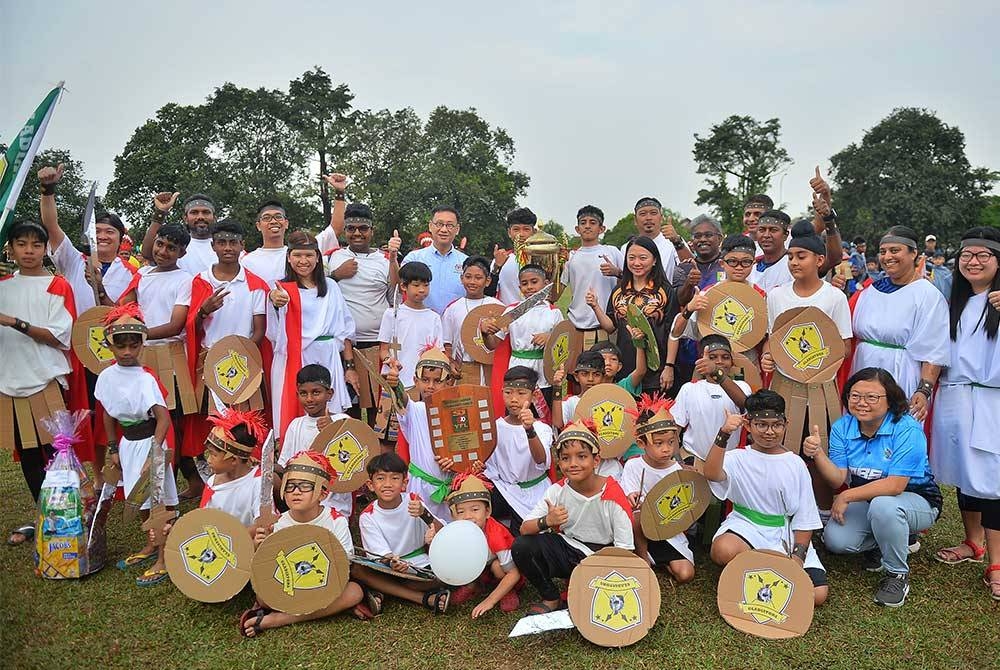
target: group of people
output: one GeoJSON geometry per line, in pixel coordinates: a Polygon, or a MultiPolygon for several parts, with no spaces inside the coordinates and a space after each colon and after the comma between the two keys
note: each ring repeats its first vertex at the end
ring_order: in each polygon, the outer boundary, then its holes
{"type": "MultiPolygon", "coordinates": [[[[244,634],[349,610],[363,619],[379,613],[386,594],[423,605],[435,613],[483,594],[472,615],[516,609],[526,580],[541,597],[529,610],[539,614],[566,606],[557,583],[589,554],[608,545],[635,551],[683,584],[695,577],[695,558],[684,533],[665,541],[646,540],[638,526],[637,506],[659,480],[682,467],[701,471],[729,511],[710,537],[710,558],[723,566],[744,550],[786,548],[812,578],[817,605],[831,589],[812,537],[819,532],[828,552],[863,555],[865,569],[884,573],[875,591],[876,603],[900,607],[910,590],[908,556],[942,511],[940,483],[956,486],[966,537],[933,555],[945,565],[991,560],[983,577],[991,597],[1000,601],[1000,452],[992,426],[1000,420],[1000,274],[1000,231],[975,227],[963,234],[948,297],[929,282],[915,230],[894,225],[877,241],[879,278],[844,273],[842,240],[829,186],[818,173],[810,182],[814,218],[794,222],[762,193],[745,202],[742,233],[727,235],[711,216],[699,215],[686,228],[673,225],[654,196],[635,202],[636,235],[619,248],[603,244],[604,213],[590,204],[576,214],[580,247],[564,253],[559,275],[525,255],[525,241],[538,231],[535,213],[518,207],[505,218],[512,248],[471,257],[454,245],[463,221],[455,207],[435,207],[428,222],[429,244],[402,255],[398,231],[385,231],[375,244],[376,217],[365,203],[347,203],[345,175],[326,177],[335,194],[330,225],[317,233],[293,230],[280,201],[262,202],[255,219],[263,246],[245,250],[246,223],[216,218],[217,204],[206,194],[191,194],[174,213],[179,193],[156,194],[138,270],[120,257],[125,228],[114,213],[98,214],[92,258],[84,258],[59,227],[54,199],[62,166],[41,169],[41,219],[12,225],[7,250],[18,271],[0,281],[0,348],[8,359],[0,380],[0,443],[16,453],[31,495],[37,500],[52,445],[40,420],[62,407],[94,410],[77,452],[101,475],[107,461],[119,466],[126,498],[140,480],[151,449],[169,449],[173,459],[162,494],[171,509],[187,498],[226,511],[252,526],[258,510],[259,460],[269,426],[279,443],[274,490],[283,511],[274,527],[256,528],[255,542],[282,527],[305,523],[327,527],[352,555],[351,522],[356,519],[363,547],[401,571],[428,567],[426,545],[450,519],[473,519],[486,533],[491,558],[481,579],[453,591],[434,581],[423,588],[355,565],[348,587],[332,606],[304,617],[274,612],[261,601],[240,620],[244,634]],[[848,352],[837,387],[845,414],[787,437],[792,399],[734,376],[734,347],[722,334],[702,336],[693,326],[711,288],[730,282],[746,284],[766,299],[768,334],[786,310],[814,305],[830,317],[848,352]],[[435,392],[457,383],[492,387],[497,449],[469,472],[455,477],[456,463],[432,450],[426,406],[435,392]],[[330,494],[333,469],[309,447],[320,430],[344,415],[369,421],[380,435],[382,452],[369,463],[365,492],[330,494]],[[259,348],[264,382],[246,407],[226,407],[203,381],[206,353],[228,335],[241,335],[259,348]],[[633,444],[620,458],[602,458],[595,427],[576,413],[581,394],[600,384],[616,384],[638,399],[633,444]],[[478,326],[493,365],[478,363],[463,346],[462,328],[470,311],[488,303],[511,309],[553,284],[572,293],[565,313],[549,299],[539,301],[513,321],[486,319],[478,326]],[[75,319],[98,304],[109,307],[103,333],[115,363],[96,375],[83,369],[69,345],[75,319]],[[567,318],[585,343],[573,367],[546,376],[542,352],[553,330],[567,318]],[[638,308],[649,330],[635,328],[628,313],[638,308]],[[654,338],[661,361],[649,361],[647,337],[654,338]]],[[[141,566],[140,587],[165,580],[162,551],[143,533],[143,547],[118,563],[123,570],[141,566]]],[[[768,338],[745,355],[767,384],[776,367],[768,338]]],[[[8,543],[22,543],[35,533],[29,524],[13,531],[8,543]]]]}

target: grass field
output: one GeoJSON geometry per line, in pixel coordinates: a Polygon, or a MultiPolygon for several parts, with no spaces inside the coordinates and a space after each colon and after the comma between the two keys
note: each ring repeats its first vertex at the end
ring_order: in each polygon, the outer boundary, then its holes
{"type": "MultiPolygon", "coordinates": [[[[494,612],[473,623],[469,603],[436,618],[421,608],[388,601],[383,615],[368,623],[344,617],[266,632],[257,640],[242,639],[236,625],[239,613],[252,602],[249,589],[227,604],[209,606],[186,599],[169,583],[143,590],[136,587],[131,575],[118,571],[112,563],[137,546],[137,527],[124,528],[119,511],[113,511],[109,528],[110,565],[97,574],[80,581],[46,581],[33,575],[31,548],[0,546],[0,647],[5,655],[0,667],[21,669],[188,668],[474,668],[710,668],[958,668],[974,670],[1000,667],[1000,610],[991,603],[981,582],[981,566],[946,567],[933,561],[929,549],[960,540],[960,526],[952,494],[943,520],[923,538],[924,547],[912,560],[912,591],[904,608],[893,610],[874,605],[871,595],[877,578],[862,571],[857,562],[821,554],[830,572],[831,594],[828,604],[817,611],[810,633],[794,641],[770,642],[733,631],[717,614],[715,587],[720,571],[709,563],[703,549],[696,552],[698,575],[693,583],[677,588],[661,577],[663,597],[659,622],[644,641],[620,651],[593,647],[572,630],[510,640],[505,638],[519,615],[494,612]]],[[[5,532],[31,516],[31,503],[19,471],[6,453],[0,455],[0,528],[5,532]]],[[[526,600],[535,597],[530,588],[525,591],[526,600]]]]}

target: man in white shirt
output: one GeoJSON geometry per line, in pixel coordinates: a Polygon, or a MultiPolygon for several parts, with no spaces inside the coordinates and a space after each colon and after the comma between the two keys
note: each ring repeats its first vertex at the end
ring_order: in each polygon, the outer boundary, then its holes
{"type": "Polygon", "coordinates": [[[570,253],[569,259],[563,269],[561,279],[562,285],[570,287],[572,298],[568,311],[568,317],[576,329],[584,334],[584,350],[589,349],[597,340],[607,340],[607,335],[601,328],[593,309],[588,305],[586,299],[588,291],[594,290],[600,305],[606,305],[612,292],[617,285],[624,263],[624,256],[618,248],[600,243],[600,236],[605,232],[604,213],[594,205],[586,205],[578,211],[576,230],[581,240],[581,246],[570,253]]]}
{"type": "Polygon", "coordinates": [[[769,294],[772,289],[792,282],[793,278],[788,268],[787,243],[788,230],[791,224],[790,217],[780,210],[767,210],[758,217],[755,228],[757,246],[763,253],[755,259],[756,261],[748,280],[769,294]]]}
{"type": "MultiPolygon", "coordinates": [[[[679,259],[691,258],[691,254],[680,235],[676,233],[672,223],[664,226],[662,210],[662,205],[657,198],[650,196],[644,196],[637,201],[634,208],[636,230],[638,235],[649,237],[657,245],[665,275],[670,280],[674,275],[679,259]]],[[[624,255],[627,246],[627,242],[621,246],[621,250],[624,255]]]]}
{"type": "Polygon", "coordinates": [[[262,236],[262,246],[241,258],[241,265],[262,279],[271,287],[285,276],[287,250],[284,239],[289,223],[283,204],[276,200],[270,200],[261,204],[258,209],[256,225],[262,236]]]}
{"type": "MultiPolygon", "coordinates": [[[[193,276],[210,268],[217,260],[217,256],[212,247],[212,227],[216,221],[216,207],[214,201],[206,194],[193,194],[184,201],[184,222],[188,229],[191,239],[185,254],[178,262],[178,266],[193,276]]],[[[153,263],[152,250],[157,233],[165,221],[168,214],[180,193],[163,192],[154,196],[154,209],[148,229],[142,243],[141,253],[148,263],[153,263]]]]}

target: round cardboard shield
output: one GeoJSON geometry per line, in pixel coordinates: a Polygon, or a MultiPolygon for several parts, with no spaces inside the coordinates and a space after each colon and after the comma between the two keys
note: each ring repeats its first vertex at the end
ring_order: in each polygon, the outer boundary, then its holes
{"type": "Polygon", "coordinates": [[[259,600],[269,608],[291,614],[304,615],[326,607],[335,601],[345,589],[349,576],[349,562],[343,547],[334,535],[327,529],[311,525],[297,525],[273,533],[260,544],[252,560],[251,582],[259,600]]]}
{"type": "Polygon", "coordinates": [[[249,400],[260,386],[262,379],[262,361],[259,349],[250,339],[235,335],[229,335],[216,342],[207,352],[204,367],[203,378],[206,385],[227,405],[237,404],[249,400]]]}
{"type": "Polygon", "coordinates": [[[629,304],[627,311],[627,324],[642,331],[645,337],[642,347],[646,350],[647,365],[650,370],[659,370],[661,366],[660,354],[657,341],[647,318],[643,312],[634,304],[629,304]]]}
{"type": "Polygon", "coordinates": [[[845,356],[843,341],[833,320],[817,307],[810,306],[790,309],[782,313],[776,318],[770,339],[770,349],[776,368],[787,377],[801,383],[820,383],[833,380],[845,356]]]}
{"type": "Polygon", "coordinates": [[[112,308],[103,306],[97,306],[84,311],[73,324],[71,338],[73,350],[85,368],[94,374],[98,374],[113,363],[115,359],[110,349],[106,346],[103,322],[105,317],[112,308]]]}
{"type": "Polygon", "coordinates": [[[364,422],[351,418],[347,418],[334,421],[319,432],[309,449],[324,454],[337,474],[336,480],[331,482],[330,491],[334,493],[345,493],[357,491],[368,479],[366,468],[369,461],[381,452],[377,434],[364,422]]]}
{"type": "Polygon", "coordinates": [[[431,577],[426,577],[412,571],[404,572],[396,571],[386,564],[378,561],[356,556],[351,556],[349,560],[353,564],[357,564],[377,572],[412,581],[418,582],[429,583],[435,580],[431,577]]]}
{"type": "Polygon", "coordinates": [[[767,309],[764,297],[751,285],[741,282],[726,281],[712,286],[705,296],[709,305],[698,312],[697,326],[702,337],[714,333],[722,335],[730,341],[734,351],[742,352],[754,347],[765,337],[767,330],[767,309]]]}
{"type": "Polygon", "coordinates": [[[617,548],[605,548],[584,559],[571,573],[568,590],[568,606],[571,619],[582,636],[594,644],[607,647],[625,647],[642,639],[654,625],[659,615],[661,600],[659,584],[653,571],[645,560],[626,550],[617,548]]]}
{"type": "Polygon", "coordinates": [[[584,339],[581,331],[577,330],[570,320],[566,319],[554,327],[544,348],[543,359],[545,378],[551,380],[560,366],[565,366],[564,369],[567,375],[572,373],[578,356],[582,352],[584,339]]]}
{"type": "Polygon", "coordinates": [[[617,458],[625,452],[634,440],[634,417],[626,409],[636,410],[636,402],[632,395],[615,384],[605,383],[594,386],[581,396],[576,409],[574,418],[579,419],[589,418],[594,421],[601,450],[601,458],[617,458]]]}
{"type": "Polygon", "coordinates": [[[717,601],[720,613],[729,624],[738,630],[757,636],[772,639],[781,639],[801,636],[807,632],[811,624],[814,608],[813,585],[808,575],[799,563],[779,552],[755,550],[739,553],[724,569],[719,580],[717,601]]]}
{"type": "Polygon", "coordinates": [[[248,530],[237,518],[223,511],[214,509],[195,509],[185,514],[173,525],[165,546],[165,562],[170,579],[185,596],[201,602],[220,602],[228,600],[240,592],[250,579],[250,566],[254,554],[253,543],[248,530]]]}
{"type": "Polygon", "coordinates": [[[499,317],[506,309],[503,305],[490,304],[488,305],[481,305],[473,309],[468,313],[463,321],[460,334],[463,347],[465,351],[474,361],[486,365],[493,364],[493,350],[485,346],[482,334],[479,329],[481,321],[485,319],[499,317]]]}
{"type": "Polygon", "coordinates": [[[683,469],[671,473],[660,480],[643,499],[640,520],[643,535],[650,540],[665,540],[684,532],[699,519],[708,507],[713,498],[710,491],[707,479],[699,473],[683,469]]]}

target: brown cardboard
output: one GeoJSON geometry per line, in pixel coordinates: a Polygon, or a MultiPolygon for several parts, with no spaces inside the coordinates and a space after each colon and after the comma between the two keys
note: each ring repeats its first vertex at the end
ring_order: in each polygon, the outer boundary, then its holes
{"type": "Polygon", "coordinates": [[[767,331],[767,309],[765,299],[752,285],[741,282],[726,281],[713,285],[706,294],[708,304],[706,308],[699,310],[697,320],[698,329],[702,337],[713,333],[722,335],[730,341],[734,352],[742,352],[753,348],[762,341],[767,331]]]}
{"type": "Polygon", "coordinates": [[[606,383],[594,386],[581,396],[574,415],[575,419],[590,419],[594,421],[601,452],[601,458],[616,458],[622,455],[634,441],[635,418],[627,409],[636,410],[636,402],[632,395],[615,384],[606,383]]]}
{"type": "Polygon", "coordinates": [[[476,461],[485,463],[496,448],[496,429],[493,420],[492,396],[489,388],[475,385],[459,385],[435,391],[426,401],[427,418],[432,448],[436,456],[453,459],[455,472],[464,472],[470,470],[476,461]]]}
{"type": "Polygon", "coordinates": [[[771,354],[777,370],[790,379],[805,384],[833,381],[846,353],[843,341],[834,321],[815,306],[788,309],[776,318],[769,341],[771,354]]]}
{"type": "Polygon", "coordinates": [[[349,562],[342,545],[328,529],[311,525],[298,525],[277,531],[265,539],[256,550],[251,565],[251,582],[259,601],[271,609],[298,615],[308,614],[327,607],[339,597],[345,588],[349,577],[349,562]]]}
{"type": "Polygon", "coordinates": [[[250,579],[250,566],[254,554],[253,543],[248,530],[238,519],[223,511],[212,509],[195,509],[182,516],[172,527],[165,546],[165,562],[170,579],[185,596],[201,602],[224,602],[240,592],[250,579]]]}
{"type": "Polygon", "coordinates": [[[310,450],[325,454],[338,477],[330,483],[330,491],[334,493],[346,493],[355,491],[364,485],[368,478],[366,468],[369,461],[381,452],[378,437],[372,428],[363,422],[352,418],[335,420],[320,431],[310,446],[310,450]]]}
{"type": "Polygon", "coordinates": [[[684,532],[699,519],[713,500],[707,479],[700,473],[687,470],[679,470],[666,476],[657,483],[643,499],[640,515],[640,521],[643,535],[650,540],[665,540],[684,532]]]}
{"type": "Polygon", "coordinates": [[[490,318],[498,318],[506,309],[503,305],[490,304],[479,306],[470,310],[463,321],[460,333],[462,344],[465,351],[474,361],[486,365],[493,365],[493,350],[486,347],[480,328],[481,321],[490,318]]]}
{"type": "Polygon", "coordinates": [[[103,324],[105,316],[111,311],[111,307],[97,306],[83,312],[73,324],[71,339],[73,349],[84,366],[94,374],[98,374],[114,362],[114,357],[110,350],[106,347],[103,324]]]}
{"type": "Polygon", "coordinates": [[[738,630],[760,637],[772,639],[785,639],[804,635],[810,627],[814,609],[813,585],[808,575],[799,563],[783,554],[771,551],[750,550],[739,554],[727,565],[720,576],[717,601],[720,613],[729,624],[738,630]]]}
{"type": "Polygon", "coordinates": [[[573,373],[576,360],[582,351],[584,340],[583,334],[568,319],[558,323],[551,332],[544,348],[543,359],[544,371],[546,379],[551,380],[560,366],[564,366],[565,373],[568,375],[573,373]]]}
{"type": "Polygon", "coordinates": [[[203,378],[205,385],[217,394],[220,400],[228,406],[249,401],[260,387],[263,373],[261,355],[257,346],[248,338],[236,335],[229,335],[219,340],[208,351],[205,359],[203,378]]]}

